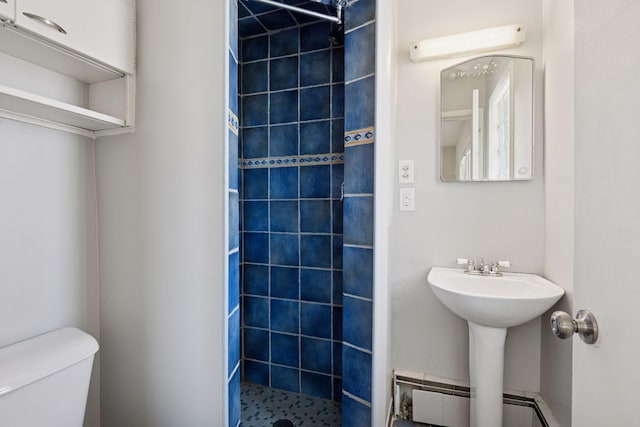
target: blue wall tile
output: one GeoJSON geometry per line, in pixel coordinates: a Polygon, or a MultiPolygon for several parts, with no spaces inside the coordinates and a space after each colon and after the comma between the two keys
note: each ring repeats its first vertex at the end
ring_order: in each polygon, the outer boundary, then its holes
{"type": "Polygon", "coordinates": [[[345,55],[348,55],[349,60],[345,63],[345,80],[350,81],[375,73],[375,25],[367,25],[351,32],[345,35],[345,55]]]}
{"type": "Polygon", "coordinates": [[[268,89],[268,62],[267,60],[255,62],[242,65],[242,91],[243,95],[251,94],[261,92],[266,92],[268,89]]]}
{"type": "MultiPolygon", "coordinates": [[[[277,9],[273,6],[268,4],[249,0],[239,0],[241,4],[244,4],[251,13],[255,14],[259,14],[275,10],[277,9]]],[[[245,37],[247,36],[241,33],[241,37],[245,37]]]]}
{"type": "Polygon", "coordinates": [[[373,126],[375,121],[375,76],[371,76],[345,85],[345,131],[350,131],[357,130],[373,126]]]}
{"type": "Polygon", "coordinates": [[[319,372],[327,374],[331,374],[332,346],[332,341],[301,337],[301,367],[306,370],[319,372]]]}
{"type": "MultiPolygon", "coordinates": [[[[342,342],[333,341],[333,346],[334,374],[338,376],[342,375],[342,342]]],[[[342,386],[339,390],[341,391],[342,386]]]]}
{"type": "Polygon", "coordinates": [[[250,199],[267,199],[269,196],[269,191],[268,180],[269,170],[265,168],[261,169],[245,169],[243,172],[243,197],[245,200],[250,199]]]}
{"type": "Polygon", "coordinates": [[[230,316],[228,324],[228,375],[230,376],[239,363],[240,359],[240,312],[238,309],[234,314],[230,316]]]}
{"type": "Polygon", "coordinates": [[[229,398],[229,418],[230,424],[235,426],[239,423],[241,414],[240,389],[240,371],[238,370],[230,380],[228,388],[229,398]]]}
{"type": "Polygon", "coordinates": [[[268,247],[269,237],[267,233],[253,233],[245,232],[244,237],[243,251],[244,253],[244,262],[263,263],[265,264],[269,262],[269,253],[264,249],[268,247]]]}
{"type": "Polygon", "coordinates": [[[290,124],[288,125],[270,126],[270,156],[289,156],[298,154],[298,124],[290,124]]]}
{"type": "Polygon", "coordinates": [[[271,362],[276,364],[299,368],[300,350],[299,335],[290,335],[275,333],[271,333],[271,362]]]}
{"type": "Polygon", "coordinates": [[[343,250],[344,263],[345,267],[343,272],[344,286],[344,292],[349,294],[367,298],[373,298],[373,250],[353,247],[345,247],[343,250]]]}
{"type": "Polygon", "coordinates": [[[271,328],[273,331],[293,333],[298,333],[299,325],[299,303],[296,301],[288,301],[275,299],[271,299],[271,328]]]}
{"type": "Polygon", "coordinates": [[[366,196],[362,197],[351,197],[347,196],[344,200],[344,216],[343,220],[344,234],[344,244],[368,246],[373,246],[373,197],[366,196]]]}
{"type": "Polygon", "coordinates": [[[271,232],[298,232],[298,212],[299,206],[297,201],[270,201],[271,217],[271,232]]]}
{"type": "Polygon", "coordinates": [[[245,96],[242,98],[243,108],[241,122],[243,126],[256,126],[268,124],[268,96],[263,94],[264,95],[257,95],[245,96]]]}
{"type": "Polygon", "coordinates": [[[371,384],[372,372],[371,365],[372,361],[371,354],[363,352],[347,345],[343,345],[343,355],[342,359],[343,369],[343,389],[351,394],[369,402],[371,401],[371,384]]]}
{"type": "Polygon", "coordinates": [[[229,139],[229,188],[232,189],[239,190],[239,181],[238,158],[238,151],[239,145],[238,136],[230,130],[228,131],[229,139]]]}
{"type": "Polygon", "coordinates": [[[330,165],[323,165],[321,166],[308,166],[300,168],[300,198],[329,198],[331,194],[330,181],[330,165]]]}
{"type": "MultiPolygon", "coordinates": [[[[334,376],[333,385],[333,400],[336,401],[340,401],[342,396],[342,382],[340,378],[335,378],[334,376]]],[[[347,425],[345,424],[341,424],[345,426],[347,425]]],[[[336,374],[339,375],[341,374],[336,374]]]]}
{"type": "Polygon", "coordinates": [[[263,363],[249,360],[245,360],[244,363],[244,378],[245,380],[253,383],[262,385],[269,386],[269,366],[267,363],[263,363]]]}
{"type": "Polygon", "coordinates": [[[375,19],[376,15],[375,0],[359,0],[345,9],[345,31],[351,30],[375,19]]]}
{"type": "Polygon", "coordinates": [[[343,203],[338,200],[333,200],[332,203],[333,218],[332,229],[333,233],[342,234],[343,230],[343,203]]]}
{"type": "Polygon", "coordinates": [[[344,117],[344,103],[345,105],[344,96],[344,85],[332,85],[332,117],[344,117]]]}
{"type": "Polygon", "coordinates": [[[230,1],[229,26],[229,37],[230,49],[233,53],[236,58],[239,58],[238,51],[239,36],[238,29],[238,4],[234,1],[230,1]]]}
{"type": "Polygon", "coordinates": [[[270,239],[270,247],[271,263],[276,265],[287,266],[295,266],[299,265],[299,247],[298,236],[294,234],[276,234],[272,233],[270,239]]]}
{"type": "Polygon", "coordinates": [[[345,150],[345,175],[344,179],[345,185],[345,192],[351,194],[372,194],[374,190],[374,170],[375,166],[374,159],[374,144],[362,144],[364,145],[348,146],[345,150]]]}
{"type": "Polygon", "coordinates": [[[333,267],[339,269],[343,268],[343,235],[334,235],[332,245],[333,267]]]}
{"type": "Polygon", "coordinates": [[[305,121],[311,120],[326,119],[331,117],[331,86],[320,86],[318,87],[306,88],[300,90],[300,120],[305,121]]]}
{"type": "Polygon", "coordinates": [[[277,267],[271,267],[271,296],[276,298],[297,299],[299,298],[299,268],[277,267]]]}
{"type": "Polygon", "coordinates": [[[239,297],[240,293],[239,270],[239,252],[236,252],[228,256],[229,267],[228,286],[228,313],[234,310],[238,305],[240,301],[239,297]]]}
{"type": "Polygon", "coordinates": [[[243,293],[247,294],[269,296],[269,267],[264,265],[255,265],[246,263],[242,266],[244,271],[243,278],[243,293]]]}
{"type": "Polygon", "coordinates": [[[334,320],[333,325],[333,340],[343,341],[343,324],[342,320],[336,322],[335,319],[343,319],[343,311],[342,307],[333,307],[333,316],[334,320]]]}
{"type": "Polygon", "coordinates": [[[269,129],[266,125],[262,127],[246,128],[242,129],[242,151],[244,159],[268,157],[269,141],[268,133],[269,129]]]}
{"type": "Polygon", "coordinates": [[[244,37],[256,35],[260,34],[264,32],[264,28],[255,18],[251,17],[247,17],[239,20],[239,33],[244,37]]]}
{"type": "Polygon", "coordinates": [[[236,249],[239,245],[239,194],[235,192],[229,192],[229,250],[236,249]]]}
{"type": "Polygon", "coordinates": [[[286,390],[298,393],[300,392],[300,388],[299,384],[300,378],[300,371],[296,369],[282,367],[276,366],[271,366],[271,386],[275,388],[286,390]]]}
{"type": "Polygon", "coordinates": [[[330,153],[331,148],[330,121],[326,119],[326,121],[303,123],[300,126],[300,154],[323,154],[330,153]]]}
{"type": "Polygon", "coordinates": [[[277,11],[258,16],[259,21],[269,30],[276,30],[285,28],[290,27],[296,25],[296,23],[289,13],[285,10],[277,10],[277,11]]]}
{"type": "Polygon", "coordinates": [[[344,119],[338,119],[336,120],[332,120],[332,137],[331,135],[332,143],[332,153],[340,153],[344,152],[344,119]]]}
{"type": "Polygon", "coordinates": [[[329,83],[331,80],[331,50],[325,50],[316,52],[304,54],[300,56],[300,86],[308,86],[329,83]]]}
{"type": "Polygon", "coordinates": [[[332,250],[331,235],[302,235],[300,239],[300,264],[305,267],[331,268],[332,258],[332,250]]]}
{"type": "Polygon", "coordinates": [[[298,58],[294,56],[295,57],[285,57],[278,59],[272,59],[270,62],[270,90],[272,91],[296,88],[298,87],[298,58]]]}
{"type": "Polygon", "coordinates": [[[238,65],[233,55],[229,51],[229,109],[235,113],[233,114],[239,115],[238,100],[238,65]]]}
{"type": "Polygon", "coordinates": [[[267,201],[246,201],[243,205],[243,227],[245,231],[269,231],[269,205],[267,201]]]}
{"type": "Polygon", "coordinates": [[[241,18],[246,17],[251,15],[251,14],[247,9],[242,3],[244,3],[243,2],[239,0],[237,1],[238,5],[238,18],[241,18]]]}
{"type": "Polygon", "coordinates": [[[270,46],[271,50],[270,55],[272,58],[281,56],[294,54],[298,52],[299,28],[293,28],[276,33],[271,36],[270,46]]]}
{"type": "Polygon", "coordinates": [[[343,301],[343,340],[361,348],[372,350],[372,302],[360,299],[353,298],[344,294],[343,301]]]}
{"type": "Polygon", "coordinates": [[[270,185],[271,199],[298,199],[298,167],[281,167],[271,169],[270,185]]]}
{"type": "Polygon", "coordinates": [[[344,48],[334,48],[332,51],[332,82],[344,82],[344,48]]]}
{"type": "Polygon", "coordinates": [[[342,402],[342,425],[350,427],[371,427],[372,423],[371,414],[371,408],[345,395],[343,395],[342,402]]]}
{"type": "Polygon", "coordinates": [[[336,305],[342,305],[343,291],[343,271],[333,271],[333,298],[332,302],[336,305]]]}
{"type": "Polygon", "coordinates": [[[300,232],[323,233],[330,233],[332,228],[331,221],[332,212],[331,209],[331,201],[327,200],[302,200],[300,203],[300,232]]]}
{"type": "Polygon", "coordinates": [[[332,381],[331,376],[302,371],[301,374],[301,392],[308,395],[325,399],[331,399],[332,395],[332,381]]]}
{"type": "Polygon", "coordinates": [[[287,123],[296,122],[298,119],[298,90],[292,90],[290,91],[270,93],[270,110],[269,122],[272,124],[287,123]]]}
{"type": "Polygon", "coordinates": [[[269,361],[269,333],[268,331],[244,327],[244,344],[243,348],[245,357],[256,360],[265,361],[269,361]]]}
{"type": "Polygon", "coordinates": [[[242,56],[241,61],[245,62],[257,60],[264,59],[268,57],[269,51],[268,36],[262,36],[243,40],[241,46],[242,52],[242,56]]]}
{"type": "Polygon", "coordinates": [[[332,314],[330,305],[325,305],[309,303],[300,303],[300,328],[302,334],[312,337],[325,338],[330,339],[332,331],[331,318],[332,314]]]}
{"type": "MultiPolygon", "coordinates": [[[[331,167],[331,180],[332,184],[331,189],[331,197],[335,199],[340,199],[343,198],[343,192],[342,185],[344,181],[344,164],[332,164],[331,167]]],[[[338,200],[336,200],[340,203],[343,203],[338,200]]],[[[340,211],[340,217],[342,214],[340,211]]]]}
{"type": "Polygon", "coordinates": [[[301,52],[306,52],[330,47],[330,44],[328,36],[331,28],[329,23],[322,22],[320,23],[314,24],[302,27],[300,31],[300,46],[301,52]]]}
{"type": "Polygon", "coordinates": [[[269,298],[245,296],[243,299],[243,311],[244,325],[247,326],[256,327],[265,329],[269,328],[269,298]]]}
{"type": "Polygon", "coordinates": [[[300,276],[300,296],[302,300],[309,301],[327,303],[331,303],[332,291],[332,272],[328,270],[301,269],[300,276]]]}

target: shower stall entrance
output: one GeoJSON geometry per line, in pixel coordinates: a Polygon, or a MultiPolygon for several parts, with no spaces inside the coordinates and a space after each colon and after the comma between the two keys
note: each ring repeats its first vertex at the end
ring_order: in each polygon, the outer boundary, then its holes
{"type": "Polygon", "coordinates": [[[341,405],[345,413],[343,425],[370,425],[371,413],[373,248],[374,26],[375,9],[373,0],[361,0],[346,8],[330,0],[320,1],[287,0],[284,9],[274,1],[231,0],[229,123],[229,237],[229,425],[270,425],[281,419],[312,425],[339,425],[341,405]],[[300,420],[297,406],[314,408],[315,419],[300,420]],[[345,64],[345,41],[352,53],[345,64]],[[345,26],[334,21],[344,12],[345,26]],[[284,399],[290,403],[286,411],[278,403],[284,399]],[[350,8],[357,12],[356,19],[349,19],[350,8]]]}

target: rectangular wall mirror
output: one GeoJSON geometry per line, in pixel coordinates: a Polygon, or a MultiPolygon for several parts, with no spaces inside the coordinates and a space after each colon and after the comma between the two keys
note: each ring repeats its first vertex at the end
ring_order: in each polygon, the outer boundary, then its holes
{"type": "Polygon", "coordinates": [[[534,58],[500,55],[478,57],[441,71],[441,181],[495,181],[528,180],[533,179],[533,86],[534,58]]]}

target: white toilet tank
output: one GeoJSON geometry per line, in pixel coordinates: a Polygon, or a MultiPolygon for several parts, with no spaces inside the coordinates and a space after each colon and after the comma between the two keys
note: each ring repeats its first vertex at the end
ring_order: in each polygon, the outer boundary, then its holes
{"type": "Polygon", "coordinates": [[[83,423],[91,372],[94,356],[99,347],[97,341],[90,335],[76,328],[64,328],[33,338],[0,349],[0,427],[81,427],[83,423]]]}

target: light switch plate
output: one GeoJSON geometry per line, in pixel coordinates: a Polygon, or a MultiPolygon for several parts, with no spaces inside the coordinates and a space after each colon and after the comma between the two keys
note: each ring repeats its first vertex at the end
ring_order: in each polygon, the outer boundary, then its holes
{"type": "Polygon", "coordinates": [[[414,160],[401,160],[399,163],[398,173],[399,172],[398,178],[400,184],[407,184],[414,183],[414,160]]]}

